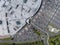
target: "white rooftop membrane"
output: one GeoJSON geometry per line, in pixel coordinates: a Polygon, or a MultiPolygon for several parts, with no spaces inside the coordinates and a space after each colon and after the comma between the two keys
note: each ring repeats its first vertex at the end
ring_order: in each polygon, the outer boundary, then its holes
{"type": "Polygon", "coordinates": [[[0,35],[2,36],[9,35],[13,35],[17,33],[26,23],[26,20],[33,16],[38,10],[41,4],[41,1],[43,0],[12,0],[9,2],[6,0],[5,1],[1,0],[0,3],[0,21],[1,19],[0,24],[0,33],[1,31],[0,35]],[[35,1],[36,1],[36,2],[35,3],[35,1]],[[1,22],[2,22],[2,23],[1,24],[1,22]]]}

